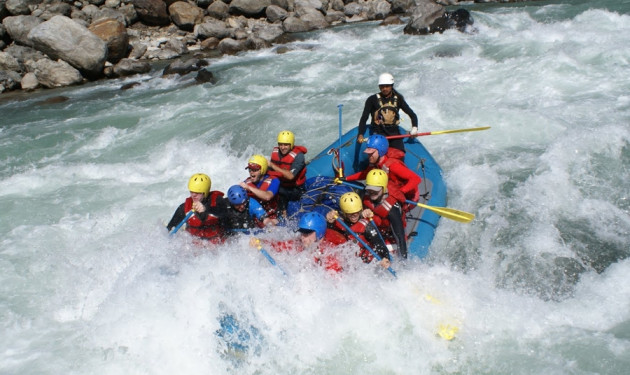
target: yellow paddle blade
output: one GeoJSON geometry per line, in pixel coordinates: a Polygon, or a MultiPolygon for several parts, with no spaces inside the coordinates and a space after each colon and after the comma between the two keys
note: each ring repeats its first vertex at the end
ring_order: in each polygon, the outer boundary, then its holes
{"type": "Polygon", "coordinates": [[[459,330],[458,326],[454,326],[449,324],[440,324],[438,327],[437,335],[443,338],[444,339],[449,341],[455,338],[455,336],[459,330]]]}
{"type": "Polygon", "coordinates": [[[443,207],[439,207],[431,206],[416,202],[412,202],[418,206],[434,212],[439,215],[446,218],[456,221],[464,223],[468,223],[475,218],[474,214],[454,209],[443,207]]]}
{"type": "Polygon", "coordinates": [[[424,299],[434,304],[441,304],[441,301],[435,297],[431,295],[427,294],[425,294],[424,299]]]}
{"type": "Polygon", "coordinates": [[[447,130],[439,131],[435,131],[431,132],[431,135],[445,134],[452,133],[464,132],[477,131],[486,130],[491,128],[489,125],[485,127],[470,128],[462,129],[447,130]]]}

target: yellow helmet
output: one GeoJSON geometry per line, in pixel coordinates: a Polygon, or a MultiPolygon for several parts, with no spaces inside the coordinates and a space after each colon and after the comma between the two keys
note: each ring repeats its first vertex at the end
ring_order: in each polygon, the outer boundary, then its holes
{"type": "Polygon", "coordinates": [[[261,172],[262,175],[266,174],[266,172],[268,168],[268,164],[267,159],[263,156],[259,154],[256,154],[251,157],[248,162],[248,167],[246,168],[251,168],[251,164],[257,165],[260,166],[261,172]]]}
{"type": "Polygon", "coordinates": [[[196,193],[203,193],[205,198],[207,197],[211,188],[211,180],[209,176],[205,174],[199,173],[195,174],[189,179],[188,186],[189,191],[196,193]]]}
{"type": "Polygon", "coordinates": [[[290,144],[291,149],[292,148],[294,147],[295,137],[293,132],[286,130],[279,132],[277,139],[277,143],[281,143],[290,144]]]}
{"type": "Polygon", "coordinates": [[[388,183],[388,176],[386,172],[380,169],[373,169],[368,172],[366,178],[366,186],[377,186],[382,187],[386,192],[388,183]]]}
{"type": "Polygon", "coordinates": [[[340,199],[340,208],[343,213],[347,214],[351,214],[362,211],[363,207],[361,199],[357,193],[353,192],[349,192],[342,195],[340,199]]]}

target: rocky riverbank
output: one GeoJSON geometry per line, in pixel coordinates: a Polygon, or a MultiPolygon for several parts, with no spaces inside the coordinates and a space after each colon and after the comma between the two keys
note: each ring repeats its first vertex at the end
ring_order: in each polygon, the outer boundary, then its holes
{"type": "MultiPolygon", "coordinates": [[[[383,20],[383,24],[403,23],[401,16],[409,19],[403,32],[411,34],[424,34],[456,28],[463,32],[474,22],[466,10],[447,12],[443,6],[457,5],[458,0],[197,0],[190,1],[160,0],[0,0],[0,92],[69,86],[105,77],[113,78],[149,72],[153,61],[174,60],[165,70],[164,74],[185,74],[196,71],[198,81],[206,82],[214,79],[207,67],[209,58],[254,49],[267,48],[293,34],[326,28],[345,23],[378,20],[383,20]]],[[[478,0],[477,2],[510,2],[505,0],[478,0]]]]}

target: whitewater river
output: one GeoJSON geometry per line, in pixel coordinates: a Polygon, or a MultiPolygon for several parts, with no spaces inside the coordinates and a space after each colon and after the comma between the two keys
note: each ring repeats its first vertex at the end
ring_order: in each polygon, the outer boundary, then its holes
{"type": "MultiPolygon", "coordinates": [[[[159,70],[146,75],[0,99],[0,374],[628,374],[630,358],[630,1],[566,1],[505,5],[469,5],[477,32],[414,36],[402,35],[403,26],[380,27],[375,23],[351,25],[309,34],[280,55],[273,48],[210,61],[218,84],[195,85],[193,77],[161,78],[159,70]],[[214,190],[223,190],[246,177],[245,164],[252,153],[269,154],[279,130],[292,129],[311,157],[338,137],[338,104],[343,104],[343,131],[356,127],[366,98],[377,90],[377,75],[386,71],[395,75],[397,87],[419,116],[421,132],[489,126],[491,130],[429,136],[420,139],[445,171],[449,206],[477,215],[470,225],[442,219],[427,259],[393,264],[399,278],[351,258],[347,273],[332,278],[305,257],[274,254],[289,276],[285,277],[244,239],[216,248],[199,248],[183,232],[170,239],[163,226],[187,195],[187,179],[195,172],[210,174],[214,190]],[[246,353],[233,353],[215,333],[225,313],[234,316],[251,337],[246,353]],[[435,335],[441,324],[460,328],[452,342],[435,335]],[[65,103],[42,103],[53,96],[67,96],[65,103]],[[136,81],[141,84],[123,92],[121,85],[136,81]]],[[[267,235],[288,238],[292,233],[280,232],[267,235]]]]}

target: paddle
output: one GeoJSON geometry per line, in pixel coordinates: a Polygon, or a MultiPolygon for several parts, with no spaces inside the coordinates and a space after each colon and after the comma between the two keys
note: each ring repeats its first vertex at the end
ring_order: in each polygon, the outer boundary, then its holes
{"type": "Polygon", "coordinates": [[[407,203],[416,205],[423,208],[427,209],[443,217],[456,221],[464,223],[468,223],[474,219],[475,215],[467,212],[449,208],[443,207],[439,207],[431,206],[410,200],[406,200],[407,203]]]}
{"type": "MultiPolygon", "coordinates": [[[[380,262],[382,259],[378,254],[353,231],[350,228],[341,218],[337,217],[336,220],[354,237],[380,262]]],[[[394,277],[398,277],[397,276],[395,272],[390,265],[390,267],[389,268],[388,266],[388,270],[394,277]]]]}
{"type": "Polygon", "coordinates": [[[173,228],[169,234],[169,236],[171,236],[175,234],[189,219],[194,213],[194,211],[192,210],[188,212],[188,213],[185,217],[177,226],[173,228]]]}
{"type": "Polygon", "coordinates": [[[267,259],[273,266],[275,266],[281,271],[284,276],[287,276],[287,274],[282,267],[278,264],[276,262],[271,256],[260,244],[260,240],[256,239],[257,248],[267,259]]]}
{"type": "Polygon", "coordinates": [[[342,110],[343,104],[339,104],[338,107],[339,120],[338,125],[339,134],[338,147],[337,153],[338,165],[339,169],[338,170],[338,177],[343,177],[343,167],[341,162],[341,158],[340,153],[341,155],[342,139],[342,110]]]}
{"type": "Polygon", "coordinates": [[[418,133],[414,135],[408,134],[402,135],[386,136],[387,140],[404,138],[411,137],[416,137],[421,136],[434,135],[454,133],[463,132],[478,131],[490,129],[490,125],[486,127],[468,128],[464,129],[460,129],[448,130],[428,132],[418,133]]]}

